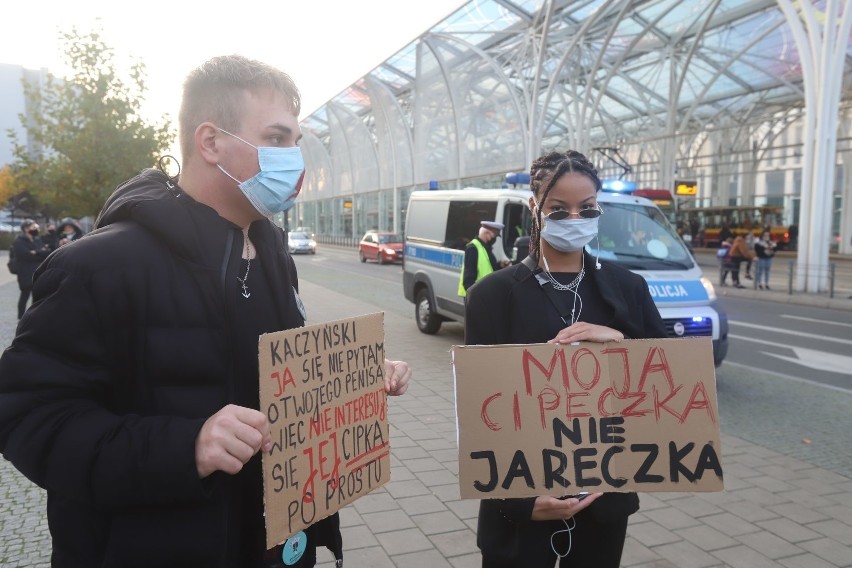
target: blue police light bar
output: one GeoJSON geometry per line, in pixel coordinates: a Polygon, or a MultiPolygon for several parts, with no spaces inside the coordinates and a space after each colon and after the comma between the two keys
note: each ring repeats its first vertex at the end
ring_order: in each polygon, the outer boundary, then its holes
{"type": "Polygon", "coordinates": [[[636,190],[636,181],[628,181],[616,179],[607,179],[602,181],[602,189],[605,191],[625,193],[630,193],[636,190]]]}
{"type": "Polygon", "coordinates": [[[529,185],[530,181],[530,177],[529,173],[525,172],[517,172],[515,173],[507,173],[505,176],[505,180],[507,184],[512,185],[529,185]]]}
{"type": "Polygon", "coordinates": [[[439,184],[438,180],[430,180],[428,186],[429,190],[435,190],[439,189],[439,184]]]}

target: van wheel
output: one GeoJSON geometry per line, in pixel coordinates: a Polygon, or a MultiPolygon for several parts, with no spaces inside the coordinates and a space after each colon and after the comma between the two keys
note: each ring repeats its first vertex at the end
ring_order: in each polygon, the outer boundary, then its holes
{"type": "Polygon", "coordinates": [[[441,317],[435,313],[427,289],[421,289],[417,294],[415,305],[415,317],[417,325],[420,331],[426,334],[435,334],[441,328],[441,317]]]}

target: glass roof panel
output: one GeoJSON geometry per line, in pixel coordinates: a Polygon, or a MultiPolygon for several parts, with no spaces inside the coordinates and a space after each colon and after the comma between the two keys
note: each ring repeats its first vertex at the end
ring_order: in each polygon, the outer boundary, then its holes
{"type": "Polygon", "coordinates": [[[408,44],[386,61],[387,64],[405,74],[414,77],[416,73],[416,41],[408,44]]]}
{"type": "MultiPolygon", "coordinates": [[[[666,122],[672,90],[682,79],[683,85],[675,105],[678,115],[676,122],[702,128],[716,119],[736,120],[737,114],[750,109],[750,120],[760,120],[785,105],[801,103],[801,63],[793,37],[778,5],[768,0],[720,0],[707,23],[713,3],[672,0],[631,1],[623,19],[615,20],[624,3],[605,0],[555,0],[556,10],[548,35],[547,55],[542,65],[539,97],[551,92],[550,100],[523,101],[532,108],[546,106],[550,114],[543,121],[548,136],[554,140],[570,139],[577,117],[573,114],[581,110],[587,92],[590,105],[599,97],[600,109],[586,110],[590,136],[599,143],[615,133],[637,138],[654,137],[666,122]],[[562,68],[557,68],[586,19],[597,18],[562,68]],[[651,29],[645,30],[658,16],[660,20],[651,29]],[[689,121],[682,114],[691,110],[689,121]],[[609,36],[613,24],[618,28],[609,36]]],[[[443,33],[459,41],[446,41],[442,38],[442,59],[461,70],[476,58],[461,42],[476,45],[501,66],[520,98],[530,95],[538,62],[533,42],[541,39],[541,28],[533,29],[527,13],[540,26],[547,3],[542,0],[471,0],[372,70],[369,76],[386,84],[399,98],[404,109],[413,105],[417,47],[431,33],[443,33]]],[[[370,104],[362,79],[333,98],[335,102],[368,119],[370,104]]],[[[470,82],[470,92],[461,92],[472,103],[480,105],[499,85],[499,75],[470,82]]],[[[325,105],[302,122],[319,133],[327,132],[325,105]]],[[[852,72],[852,33],[847,46],[847,73],[852,72]]],[[[434,58],[427,58],[421,73],[436,73],[434,58]]]]}
{"type": "Polygon", "coordinates": [[[495,32],[503,30],[521,21],[521,16],[508,8],[491,0],[472,0],[445,20],[439,23],[429,31],[436,32],[451,33],[455,36],[475,44],[482,41],[495,32]]]}

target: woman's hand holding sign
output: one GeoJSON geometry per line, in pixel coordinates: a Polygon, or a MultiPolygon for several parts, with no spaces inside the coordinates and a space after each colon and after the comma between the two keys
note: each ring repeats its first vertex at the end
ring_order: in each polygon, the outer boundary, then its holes
{"type": "Polygon", "coordinates": [[[547,343],[562,344],[569,344],[574,342],[585,341],[603,343],[610,341],[618,342],[624,340],[624,335],[617,330],[605,326],[592,324],[584,322],[578,322],[563,329],[551,340],[547,343]]]}
{"type": "Polygon", "coordinates": [[[540,496],[536,498],[532,513],[531,520],[536,521],[559,520],[566,520],[570,518],[592,504],[592,503],[604,493],[594,493],[580,496],[573,496],[565,498],[558,498],[550,496],[540,496]]]}

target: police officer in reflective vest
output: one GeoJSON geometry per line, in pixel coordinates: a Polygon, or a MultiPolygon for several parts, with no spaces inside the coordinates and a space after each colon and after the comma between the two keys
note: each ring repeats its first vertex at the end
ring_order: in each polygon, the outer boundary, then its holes
{"type": "Polygon", "coordinates": [[[465,247],[464,264],[460,277],[458,291],[459,296],[465,297],[467,289],[480,279],[507,264],[507,261],[498,263],[492,251],[492,245],[504,227],[502,223],[491,221],[481,221],[478,235],[465,247]]]}

